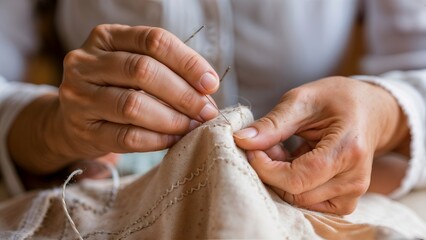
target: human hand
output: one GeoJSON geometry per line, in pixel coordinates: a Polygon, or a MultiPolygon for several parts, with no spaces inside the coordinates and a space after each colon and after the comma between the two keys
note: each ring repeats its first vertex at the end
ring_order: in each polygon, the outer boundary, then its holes
{"type": "Polygon", "coordinates": [[[95,159],[111,152],[122,153],[127,152],[159,150],[170,146],[181,136],[197,126],[201,122],[214,118],[219,112],[204,95],[216,92],[219,86],[219,79],[216,73],[206,60],[170,33],[162,29],[149,27],[132,27],[120,25],[100,25],[94,29],[82,47],[67,54],[64,61],[64,76],[58,94],[51,93],[41,96],[29,104],[17,117],[10,129],[8,139],[8,150],[15,163],[26,171],[40,175],[51,174],[78,160],[95,159]]]}
{"type": "Polygon", "coordinates": [[[238,146],[247,150],[249,162],[263,182],[270,185],[284,200],[297,206],[313,210],[338,214],[348,214],[353,211],[360,196],[365,193],[369,186],[373,156],[390,150],[396,147],[408,133],[408,129],[405,123],[406,119],[395,100],[387,91],[380,87],[364,82],[341,77],[331,77],[304,85],[290,91],[283,96],[279,104],[268,114],[254,123],[248,128],[236,132],[234,138],[238,146]],[[281,148],[279,144],[294,134],[303,138],[305,142],[293,153],[294,159],[281,148]]]}
{"type": "Polygon", "coordinates": [[[183,135],[203,122],[213,118],[219,113],[204,95],[213,93],[219,88],[219,77],[206,60],[172,34],[162,29],[142,26],[134,27],[119,25],[100,25],[94,29],[82,47],[67,54],[64,61],[64,78],[59,91],[60,107],[59,113],[63,123],[61,127],[68,137],[67,145],[72,147],[61,148],[61,151],[86,157],[97,157],[109,152],[139,152],[159,150],[169,147],[183,135]]]}

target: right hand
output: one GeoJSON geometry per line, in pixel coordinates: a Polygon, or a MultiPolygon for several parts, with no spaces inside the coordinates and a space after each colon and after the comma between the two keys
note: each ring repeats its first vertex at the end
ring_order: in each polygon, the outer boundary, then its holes
{"type": "Polygon", "coordinates": [[[117,153],[153,151],[166,148],[174,143],[184,134],[203,122],[213,118],[219,113],[205,96],[213,93],[219,88],[219,77],[207,61],[175,36],[163,29],[143,26],[132,27],[120,25],[100,25],[95,28],[81,48],[68,53],[64,61],[64,75],[59,94],[59,114],[66,139],[68,148],[60,150],[85,158],[94,158],[113,151],[117,153]]]}
{"type": "MultiPolygon", "coordinates": [[[[234,138],[238,146],[247,151],[247,155],[250,164],[263,182],[273,187],[283,200],[293,205],[317,211],[343,215],[349,214],[354,210],[359,199],[367,190],[370,183],[373,160],[374,155],[388,153],[409,144],[409,133],[406,117],[393,95],[383,88],[371,83],[343,77],[330,77],[305,84],[284,94],[277,106],[265,116],[253,123],[247,128],[234,133],[234,138]],[[298,135],[305,141],[293,154],[292,160],[281,147],[281,142],[286,140],[293,135],[298,135]]],[[[394,183],[389,185],[389,189],[395,188],[399,185],[398,176],[393,174],[394,183]]]]}

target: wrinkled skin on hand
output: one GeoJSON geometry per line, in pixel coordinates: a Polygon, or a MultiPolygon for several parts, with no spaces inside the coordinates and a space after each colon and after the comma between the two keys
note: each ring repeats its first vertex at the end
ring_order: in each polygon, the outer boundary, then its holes
{"type": "Polygon", "coordinates": [[[408,132],[405,122],[405,117],[395,100],[387,91],[380,87],[369,83],[341,77],[331,77],[306,84],[284,94],[279,104],[267,115],[253,123],[250,127],[235,133],[234,137],[238,146],[247,150],[247,155],[250,163],[261,179],[275,190],[283,199],[291,204],[313,210],[338,214],[350,214],[356,206],[358,199],[368,190],[372,169],[373,155],[389,151],[401,144],[408,132]],[[292,155],[281,147],[281,142],[293,135],[298,135],[305,141],[292,155]]]}
{"type": "Polygon", "coordinates": [[[147,27],[131,27],[119,25],[100,25],[94,29],[87,40],[81,48],[68,53],[64,61],[64,76],[59,95],[64,123],[64,128],[72,136],[76,146],[74,151],[82,151],[83,155],[98,155],[108,151],[119,152],[150,151],[164,149],[174,143],[184,134],[199,124],[216,116],[218,110],[205,98],[204,94],[210,94],[216,91],[219,85],[218,76],[206,60],[173,35],[163,29],[147,27]]]}
{"type": "Polygon", "coordinates": [[[203,122],[213,118],[219,113],[205,96],[213,93],[219,88],[219,77],[207,61],[171,33],[159,28],[139,26],[133,27],[121,25],[100,25],[95,28],[81,48],[69,52],[64,59],[64,68],[63,81],[59,89],[59,95],[44,96],[38,99],[24,112],[11,131],[9,143],[11,155],[17,164],[25,169],[42,174],[51,173],[79,159],[93,159],[109,153],[145,152],[163,149],[172,145],[183,135],[203,122]],[[32,143],[25,143],[19,140],[25,135],[31,135],[32,143]],[[38,130],[23,131],[24,127],[32,125],[38,130]],[[35,151],[39,159],[33,158],[35,151]],[[29,146],[36,146],[32,152],[29,146]],[[26,119],[33,119],[30,123],[26,119]]]}

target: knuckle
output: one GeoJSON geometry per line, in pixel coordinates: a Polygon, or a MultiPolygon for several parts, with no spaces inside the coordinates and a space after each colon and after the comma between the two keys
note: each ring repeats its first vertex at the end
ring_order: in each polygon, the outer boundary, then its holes
{"type": "Polygon", "coordinates": [[[122,127],[118,132],[118,138],[117,136],[118,145],[124,148],[124,149],[128,149],[131,150],[136,149],[141,146],[142,139],[139,132],[136,129],[128,127],[122,127]]]}
{"type": "Polygon", "coordinates": [[[143,108],[144,103],[140,95],[135,91],[131,91],[124,93],[121,102],[122,100],[122,106],[118,111],[122,113],[123,118],[133,119],[137,118],[140,112],[143,108]]]}
{"type": "Polygon", "coordinates": [[[362,195],[366,193],[368,189],[369,185],[369,181],[367,180],[359,180],[361,181],[356,181],[356,182],[352,184],[352,194],[357,197],[362,195]]]}
{"type": "Polygon", "coordinates": [[[109,34],[112,25],[110,24],[101,24],[96,26],[91,30],[91,31],[89,35],[89,41],[96,43],[102,42],[105,43],[111,42],[110,39],[111,38],[110,33],[109,34]]]}
{"type": "Polygon", "coordinates": [[[188,56],[183,60],[183,68],[185,72],[192,73],[196,71],[200,65],[200,61],[199,57],[195,54],[192,54],[188,56]]]}
{"type": "Polygon", "coordinates": [[[153,63],[148,58],[138,55],[130,55],[126,60],[124,67],[126,72],[130,78],[130,79],[141,80],[145,86],[150,85],[153,81],[155,77],[157,70],[157,69],[153,63]]]}
{"type": "Polygon", "coordinates": [[[296,87],[298,88],[294,88],[285,93],[281,98],[280,101],[290,101],[297,102],[305,98],[306,94],[306,91],[301,87],[296,87]]]}
{"type": "Polygon", "coordinates": [[[316,104],[311,104],[316,102],[315,101],[315,92],[312,92],[309,88],[303,87],[298,87],[293,89],[292,89],[282,96],[280,100],[281,103],[286,103],[287,108],[285,113],[288,115],[290,114],[315,112],[316,108],[316,104]]]}
{"type": "Polygon", "coordinates": [[[190,109],[194,107],[197,99],[197,96],[194,90],[190,88],[184,92],[180,98],[180,105],[185,109],[190,109]]]}
{"type": "Polygon", "coordinates": [[[64,58],[63,63],[65,77],[72,77],[78,75],[80,75],[79,67],[81,63],[84,59],[84,54],[82,50],[78,49],[68,52],[64,58]]]}
{"type": "Polygon", "coordinates": [[[353,140],[349,142],[347,148],[351,154],[353,159],[356,160],[360,161],[365,160],[367,159],[369,155],[368,152],[366,145],[357,139],[359,138],[354,138],[353,140]]]}
{"type": "Polygon", "coordinates": [[[137,39],[138,43],[145,43],[145,48],[147,52],[152,53],[166,53],[167,51],[170,47],[172,42],[171,43],[171,38],[167,31],[164,30],[160,28],[150,28],[146,34],[141,33],[137,39]],[[143,39],[140,38],[145,38],[143,39]]]}
{"type": "Polygon", "coordinates": [[[63,63],[63,79],[62,83],[68,83],[74,86],[78,86],[87,82],[90,77],[91,79],[91,73],[88,66],[89,66],[93,63],[94,57],[89,54],[85,51],[81,49],[76,49],[68,52],[64,58],[63,63]]]}
{"type": "Polygon", "coordinates": [[[102,24],[95,26],[91,31],[90,36],[98,36],[103,35],[107,30],[108,32],[108,30],[110,26],[109,24],[102,24]]]}

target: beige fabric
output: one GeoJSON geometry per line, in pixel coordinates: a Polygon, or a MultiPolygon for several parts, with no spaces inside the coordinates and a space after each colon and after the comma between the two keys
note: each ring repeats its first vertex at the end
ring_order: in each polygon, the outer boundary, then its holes
{"type": "MultiPolygon", "coordinates": [[[[422,222],[409,210],[388,200],[383,205],[379,196],[372,197],[379,199],[379,205],[369,204],[350,217],[359,224],[350,223],[348,219],[297,209],[284,202],[265,186],[261,182],[246,160],[244,152],[235,146],[231,132],[241,128],[252,122],[252,116],[249,110],[243,106],[223,111],[232,123],[232,127],[220,117],[203,125],[187,135],[170,150],[160,165],[141,177],[130,179],[120,187],[117,196],[111,189],[111,183],[107,181],[86,181],[81,184],[67,188],[66,200],[69,211],[84,239],[175,239],[220,238],[293,239],[386,239],[392,237],[403,237],[426,236],[426,229],[422,222]],[[379,223],[386,228],[397,224],[405,226],[397,229],[401,235],[390,229],[366,224],[368,219],[361,220],[363,215],[377,211],[380,217],[393,216],[391,223],[379,223]]],[[[60,205],[60,190],[56,189],[26,195],[12,200],[0,207],[0,239],[23,239],[29,237],[36,239],[76,239],[60,205]]]]}

